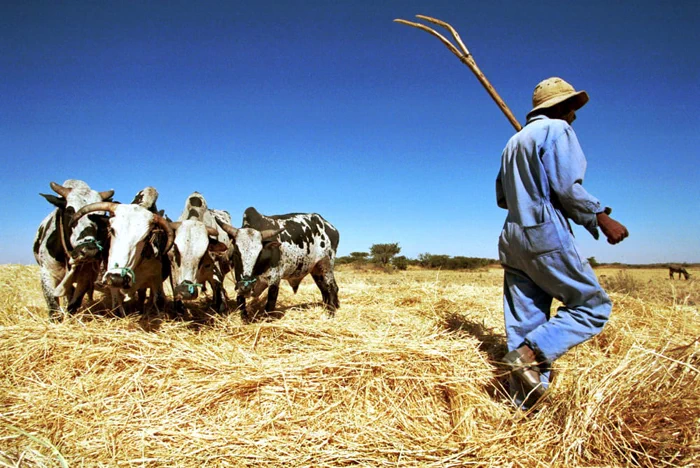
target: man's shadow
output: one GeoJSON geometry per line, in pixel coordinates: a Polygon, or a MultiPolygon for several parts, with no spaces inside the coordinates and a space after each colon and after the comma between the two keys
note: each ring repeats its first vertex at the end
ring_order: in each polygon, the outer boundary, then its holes
{"type": "Polygon", "coordinates": [[[506,337],[481,323],[473,320],[466,315],[453,311],[446,311],[441,316],[441,326],[445,329],[454,333],[458,336],[475,338],[480,342],[479,346],[479,350],[484,352],[495,369],[494,378],[486,388],[486,390],[492,398],[499,400],[505,399],[510,400],[507,389],[508,373],[498,364],[508,351],[506,337]]]}

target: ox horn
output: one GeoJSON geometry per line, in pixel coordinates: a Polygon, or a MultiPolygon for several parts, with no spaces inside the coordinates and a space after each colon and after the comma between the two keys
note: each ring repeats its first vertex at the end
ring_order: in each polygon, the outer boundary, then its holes
{"type": "Polygon", "coordinates": [[[89,213],[97,211],[107,211],[114,215],[115,209],[118,204],[113,202],[106,202],[98,202],[87,205],[79,209],[73,216],[71,222],[71,226],[74,227],[77,223],[80,218],[89,213]]]}
{"type": "Polygon", "coordinates": [[[167,237],[166,245],[162,253],[167,253],[173,245],[174,239],[174,230],[171,226],[169,222],[164,218],[159,215],[154,215],[154,220],[157,225],[161,227],[166,231],[167,237]]]}
{"type": "Polygon", "coordinates": [[[237,234],[238,230],[238,229],[222,221],[218,218],[216,216],[214,217],[216,221],[223,230],[232,237],[235,238],[237,234]]]}
{"type": "Polygon", "coordinates": [[[207,232],[210,237],[218,237],[219,231],[215,228],[210,226],[206,226],[207,232]]]}
{"type": "Polygon", "coordinates": [[[50,181],[50,186],[53,191],[65,198],[67,198],[68,195],[72,189],[68,187],[64,187],[52,181],[51,183],[50,181]]]}
{"type": "Polygon", "coordinates": [[[175,231],[181,226],[181,222],[179,221],[175,222],[170,222],[169,224],[172,230],[175,231]]]}
{"type": "Polygon", "coordinates": [[[266,241],[271,239],[275,237],[279,234],[285,229],[281,228],[280,229],[274,230],[273,229],[265,230],[261,231],[263,241],[266,241]]]}

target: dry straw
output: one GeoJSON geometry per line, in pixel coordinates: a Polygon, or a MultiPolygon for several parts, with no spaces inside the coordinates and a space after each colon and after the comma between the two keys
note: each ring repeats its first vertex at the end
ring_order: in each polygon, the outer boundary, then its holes
{"type": "Polygon", "coordinates": [[[698,466],[700,426],[698,292],[695,282],[671,283],[662,270],[634,271],[644,288],[638,294],[616,293],[613,318],[601,336],[575,349],[555,364],[559,374],[543,404],[530,414],[513,410],[499,385],[502,377],[494,363],[504,352],[501,303],[502,272],[498,269],[470,272],[407,271],[393,274],[340,270],[341,307],[335,319],[325,320],[319,293],[311,281],[305,281],[296,297],[283,287],[276,317],[244,326],[236,315],[208,316],[205,300],[194,311],[195,320],[175,320],[164,314],[115,318],[98,311],[98,303],[59,324],[48,321],[35,267],[5,265],[0,272],[0,466],[182,466],[495,466],[698,466]]]}

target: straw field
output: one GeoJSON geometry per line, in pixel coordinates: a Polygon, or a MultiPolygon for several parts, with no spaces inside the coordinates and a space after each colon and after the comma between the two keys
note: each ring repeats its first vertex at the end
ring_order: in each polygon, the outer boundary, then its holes
{"type": "Polygon", "coordinates": [[[334,319],[325,319],[319,290],[306,278],[296,296],[283,284],[274,316],[243,325],[236,313],[220,316],[207,313],[206,298],[183,321],[155,311],[144,316],[112,317],[96,302],[59,324],[48,320],[35,266],[0,265],[0,466],[143,466],[148,467],[291,466],[326,467],[349,466],[509,466],[513,467],[700,466],[700,343],[699,290],[697,281],[669,281],[667,270],[597,270],[615,303],[612,317],[602,335],[576,348],[554,364],[557,375],[544,401],[529,413],[514,410],[503,392],[501,371],[493,363],[505,353],[501,299],[502,270],[495,268],[472,272],[405,271],[391,274],[342,268],[337,272],[341,306],[334,319]]]}

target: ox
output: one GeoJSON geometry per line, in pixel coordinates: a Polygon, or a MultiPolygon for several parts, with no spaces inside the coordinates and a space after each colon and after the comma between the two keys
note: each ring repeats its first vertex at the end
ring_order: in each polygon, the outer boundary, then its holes
{"type": "Polygon", "coordinates": [[[265,310],[269,312],[275,309],[281,280],[287,280],[295,293],[304,277],[310,273],[322,293],[323,301],[331,317],[339,306],[337,293],[338,289],[333,272],[334,263],[339,240],[339,233],[333,226],[318,214],[303,214],[299,213],[271,216],[263,216],[251,207],[244,211],[242,228],[237,229],[217,217],[219,224],[234,240],[233,263],[236,282],[237,301],[243,321],[247,321],[246,298],[259,296],[265,289],[269,288],[265,310]]]}
{"type": "Polygon", "coordinates": [[[85,206],[75,213],[72,223],[77,224],[87,214],[97,212],[107,212],[112,215],[109,219],[110,248],[107,263],[107,269],[102,278],[101,283],[109,289],[112,297],[112,307],[125,315],[124,296],[132,298],[138,293],[139,306],[143,305],[146,289],[150,288],[153,297],[163,296],[162,286],[164,275],[164,256],[173,244],[174,233],[167,220],[140,205],[134,204],[121,204],[110,202],[100,202],[85,206]]]}
{"type": "Polygon", "coordinates": [[[62,186],[52,181],[49,186],[59,196],[40,194],[57,208],[42,221],[35,237],[33,248],[35,258],[40,267],[40,273],[42,289],[48,307],[49,315],[53,320],[59,318],[60,310],[58,298],[65,297],[68,302],[66,310],[72,314],[78,309],[86,292],[92,294],[99,269],[99,265],[106,253],[106,223],[103,217],[95,215],[83,218],[77,223],[71,226],[72,215],[91,203],[110,201],[114,190],[99,192],[92,189],[82,180],[66,180],[62,186]]]}
{"type": "Polygon", "coordinates": [[[192,300],[198,298],[198,287],[204,288],[207,281],[211,285],[215,310],[221,314],[227,310],[226,295],[223,285],[226,274],[231,270],[229,259],[234,247],[228,234],[223,229],[218,228],[214,215],[231,224],[231,217],[227,212],[209,209],[205,198],[196,191],[188,197],[181,215],[178,221],[170,224],[175,233],[173,248],[168,253],[172,275],[175,308],[178,313],[185,311],[182,301],[192,300]]]}
{"type": "Polygon", "coordinates": [[[680,281],[681,277],[682,274],[687,281],[691,275],[690,274],[682,265],[670,265],[669,268],[669,276],[672,281],[674,278],[674,274],[676,273],[678,274],[678,278],[680,281]]]}

